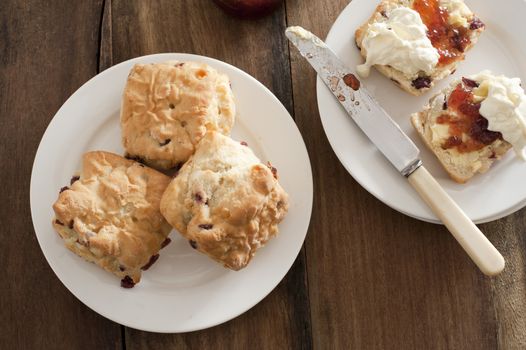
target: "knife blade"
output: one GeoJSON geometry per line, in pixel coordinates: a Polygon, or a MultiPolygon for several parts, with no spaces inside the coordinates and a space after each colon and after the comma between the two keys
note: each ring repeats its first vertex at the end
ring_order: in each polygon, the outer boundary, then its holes
{"type": "Polygon", "coordinates": [[[289,27],[286,31],[286,36],[294,45],[316,71],[318,75],[357,125],[401,174],[408,176],[422,164],[419,158],[419,150],[412,141],[399,127],[361,83],[352,70],[345,66],[330,48],[321,40],[310,32],[300,27],[289,27]]]}
{"type": "Polygon", "coordinates": [[[499,273],[504,269],[505,263],[504,258],[471,220],[444,190],[423,165],[419,157],[419,150],[361,83],[352,70],[345,66],[328,46],[316,36],[300,27],[289,27],[286,31],[287,38],[298,48],[300,52],[317,72],[319,76],[358,126],[401,174],[407,177],[408,181],[426,203],[440,219],[483,273],[491,276],[499,273]]]}

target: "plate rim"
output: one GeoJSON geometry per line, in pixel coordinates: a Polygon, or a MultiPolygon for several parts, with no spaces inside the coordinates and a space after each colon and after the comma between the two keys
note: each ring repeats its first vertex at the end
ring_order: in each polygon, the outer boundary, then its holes
{"type": "Polygon", "coordinates": [[[32,164],[29,191],[29,201],[33,230],[42,253],[48,265],[61,283],[79,301],[93,311],[112,321],[130,328],[151,332],[176,334],[197,331],[210,328],[232,320],[253,308],[271,293],[287,275],[297,259],[304,245],[310,226],[314,201],[314,184],[310,157],[303,136],[293,118],[289,112],[273,92],[253,76],[241,69],[227,62],[208,56],[179,52],[162,52],[134,57],[118,63],[95,75],[83,83],[66,99],[52,117],[41,137],[32,164]],[[141,61],[160,58],[173,59],[181,54],[190,59],[205,60],[219,65],[225,65],[237,72],[246,79],[251,81],[268,95],[284,113],[289,116],[286,121],[291,127],[292,132],[296,133],[299,148],[303,151],[308,171],[306,182],[309,186],[306,192],[305,222],[301,223],[305,228],[301,238],[301,243],[293,253],[293,258],[286,268],[284,274],[271,283],[261,298],[255,298],[237,311],[210,322],[204,322],[198,327],[168,327],[162,328],[158,327],[140,326],[132,322],[116,317],[106,310],[84,300],[72,290],[60,275],[44,249],[38,233],[35,215],[37,190],[35,183],[35,173],[38,160],[45,155],[42,154],[43,143],[46,135],[56,121],[61,112],[68,103],[96,80],[101,79],[106,75],[123,66],[141,61]]]}

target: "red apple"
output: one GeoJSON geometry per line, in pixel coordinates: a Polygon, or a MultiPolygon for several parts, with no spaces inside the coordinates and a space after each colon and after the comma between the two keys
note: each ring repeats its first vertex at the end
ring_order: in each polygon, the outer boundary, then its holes
{"type": "Polygon", "coordinates": [[[251,18],[249,19],[259,18],[269,14],[274,10],[281,4],[283,0],[214,0],[215,3],[228,13],[234,16],[241,18],[251,18]]]}

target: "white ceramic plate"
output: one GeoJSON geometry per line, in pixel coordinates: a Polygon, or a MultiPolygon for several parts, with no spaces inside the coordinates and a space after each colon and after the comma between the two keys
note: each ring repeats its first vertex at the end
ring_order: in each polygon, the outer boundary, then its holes
{"type": "MultiPolygon", "coordinates": [[[[511,151],[486,174],[476,176],[466,185],[457,184],[449,178],[436,159],[420,140],[410,124],[409,115],[422,109],[430,97],[448,84],[453,79],[476,73],[485,69],[512,77],[519,77],[526,83],[526,48],[524,15],[526,11],[526,1],[520,0],[494,1],[466,0],[467,5],[486,23],[486,30],[475,47],[467,53],[465,61],[459,65],[456,74],[441,82],[430,92],[420,97],[414,97],[403,91],[373,69],[371,76],[361,81],[375,96],[380,103],[418,146],[425,166],[472,220],[479,223],[495,220],[522,208],[526,203],[526,187],[523,182],[526,177],[526,164],[516,158],[511,151]]],[[[350,119],[320,79],[317,83],[318,103],[323,126],[333,149],[341,162],[355,180],[376,197],[391,207],[403,213],[421,220],[438,223],[438,219],[423,202],[407,182],[390,164],[350,119]]],[[[363,61],[354,42],[354,31],[369,18],[379,1],[363,0],[353,0],[340,15],[329,32],[326,42],[347,65],[353,69],[363,61]]]]}
{"type": "Polygon", "coordinates": [[[159,332],[186,332],[210,327],[234,318],[252,307],[272,291],[289,270],[300,250],[309,224],[313,198],[311,167],[303,140],[292,118],[275,96],[259,82],[244,72],[230,65],[210,58],[186,54],[158,54],[129,60],[104,71],[86,83],[69,98],[53,118],[42,139],[34,162],[30,189],[32,218],[37,237],[46,259],[63,284],[81,301],[99,314],[124,325],[143,330],[159,332]],[[119,279],[68,251],[52,228],[52,203],[56,200],[59,188],[67,184],[71,176],[80,166],[81,155],[88,150],[107,150],[121,154],[119,115],[121,96],[128,73],[133,64],[172,60],[205,62],[229,75],[237,102],[238,116],[232,135],[234,139],[246,141],[263,161],[270,160],[278,168],[281,183],[290,196],[290,209],[288,215],[280,225],[280,234],[257,253],[250,265],[242,271],[236,272],[225,269],[191,248],[187,242],[174,230],[171,234],[172,243],[162,250],[160,259],[143,275],[141,282],[132,289],[121,289],[119,279]]]}

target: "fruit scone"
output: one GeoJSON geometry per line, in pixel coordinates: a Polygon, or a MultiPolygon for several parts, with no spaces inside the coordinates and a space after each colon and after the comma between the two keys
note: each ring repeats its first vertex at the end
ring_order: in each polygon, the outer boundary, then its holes
{"type": "Polygon", "coordinates": [[[83,156],[82,173],[72,178],[70,186],[61,189],[58,199],[53,205],[55,215],[53,226],[71,251],[121,278],[121,287],[130,288],[140,281],[141,271],[150,267],[159,257],[159,250],[171,241],[167,237],[172,229],[160,213],[160,199],[171,179],[160,173],[139,163],[108,152],[96,151],[87,153],[83,156]]]}
{"type": "Polygon", "coordinates": [[[158,169],[168,169],[177,167],[183,163],[194,153],[196,145],[207,131],[217,131],[228,136],[235,120],[235,104],[228,76],[203,63],[170,61],[156,64],[136,64],[129,74],[123,95],[120,118],[122,133],[122,142],[128,158],[135,159],[158,169]]]}
{"type": "Polygon", "coordinates": [[[368,77],[371,67],[375,66],[378,71],[388,77],[403,89],[412,94],[419,95],[430,89],[436,82],[455,72],[457,64],[464,59],[465,53],[474,46],[484,28],[484,24],[475,16],[462,0],[383,0],[378,6],[370,19],[356,31],[355,36],[356,43],[365,59],[365,63],[357,67],[357,72],[363,77],[368,77]]]}
{"type": "Polygon", "coordinates": [[[288,196],[277,181],[277,170],[270,165],[262,164],[249,147],[220,134],[213,132],[207,134],[201,141],[193,157],[183,166],[175,179],[170,183],[161,200],[161,212],[172,226],[189,241],[191,246],[230,269],[238,270],[246,266],[259,248],[278,233],[278,224],[286,215],[288,208],[288,196]]]}
{"type": "Polygon", "coordinates": [[[452,179],[460,183],[465,183],[477,173],[485,173],[495,161],[513,147],[518,157],[526,160],[524,149],[526,145],[526,97],[522,88],[520,79],[516,78],[511,79],[504,76],[495,76],[490,71],[485,71],[452,83],[450,87],[433,97],[423,111],[412,115],[411,120],[413,125],[430,150],[434,153],[452,179]]]}

